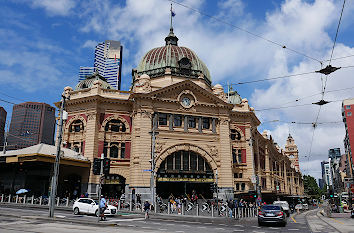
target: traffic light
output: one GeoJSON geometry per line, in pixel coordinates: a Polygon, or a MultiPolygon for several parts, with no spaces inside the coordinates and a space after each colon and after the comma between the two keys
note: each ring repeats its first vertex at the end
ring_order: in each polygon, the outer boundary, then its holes
{"type": "Polygon", "coordinates": [[[331,188],[329,191],[329,197],[332,198],[334,197],[333,192],[333,190],[331,188]]]}
{"type": "Polygon", "coordinates": [[[103,174],[108,175],[109,175],[110,171],[110,159],[108,158],[104,158],[103,161],[103,174]]]}
{"type": "Polygon", "coordinates": [[[94,158],[93,165],[93,173],[94,175],[98,175],[100,174],[101,164],[101,159],[97,158],[94,158]]]}

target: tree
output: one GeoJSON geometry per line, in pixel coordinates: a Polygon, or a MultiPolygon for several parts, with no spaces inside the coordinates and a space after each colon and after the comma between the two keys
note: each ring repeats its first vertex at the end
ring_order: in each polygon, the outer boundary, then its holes
{"type": "Polygon", "coordinates": [[[304,191],[305,193],[313,198],[319,199],[323,193],[321,189],[319,187],[314,177],[313,177],[309,175],[304,175],[303,177],[304,187],[304,191]]]}

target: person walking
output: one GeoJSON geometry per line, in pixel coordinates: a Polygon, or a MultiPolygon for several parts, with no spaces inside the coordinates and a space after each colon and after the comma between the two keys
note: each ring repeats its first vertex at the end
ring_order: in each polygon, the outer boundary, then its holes
{"type": "Polygon", "coordinates": [[[100,215],[101,219],[99,220],[103,221],[107,219],[106,218],[104,214],[105,209],[106,211],[107,206],[107,202],[103,195],[101,195],[101,198],[99,204],[100,211],[100,215]]]}
{"type": "Polygon", "coordinates": [[[227,204],[228,204],[229,212],[229,217],[232,218],[233,216],[234,208],[234,204],[233,200],[230,199],[227,204]]]}
{"type": "Polygon", "coordinates": [[[148,201],[147,199],[144,204],[145,219],[145,220],[149,218],[149,214],[150,206],[151,206],[149,202],[148,201]]]}

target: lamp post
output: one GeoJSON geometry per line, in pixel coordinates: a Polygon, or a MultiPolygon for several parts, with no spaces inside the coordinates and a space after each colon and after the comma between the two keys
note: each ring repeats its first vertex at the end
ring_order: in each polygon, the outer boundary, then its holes
{"type": "Polygon", "coordinates": [[[60,161],[62,137],[63,121],[64,120],[63,115],[66,99],[67,97],[63,94],[62,97],[60,109],[60,116],[59,127],[58,138],[56,156],[54,165],[53,174],[51,181],[51,189],[49,201],[49,217],[53,218],[54,216],[55,199],[57,191],[57,183],[59,171],[59,165],[60,161]]]}
{"type": "Polygon", "coordinates": [[[148,133],[150,133],[152,137],[152,141],[151,156],[151,176],[150,180],[151,198],[151,202],[154,207],[155,208],[156,208],[155,203],[155,149],[156,135],[160,134],[157,131],[156,133],[157,123],[157,115],[156,113],[152,119],[152,131],[148,133]]]}

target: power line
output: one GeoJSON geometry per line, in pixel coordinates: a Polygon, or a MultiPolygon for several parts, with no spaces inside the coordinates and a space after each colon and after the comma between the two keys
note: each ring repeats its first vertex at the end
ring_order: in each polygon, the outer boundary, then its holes
{"type": "Polygon", "coordinates": [[[331,55],[330,58],[329,65],[331,62],[331,60],[333,56],[334,49],[335,47],[338,34],[341,21],[345,5],[345,1],[347,0],[343,0],[343,4],[341,12],[340,17],[337,28],[334,42],[332,49],[331,55]]]}
{"type": "MultiPolygon", "coordinates": [[[[299,107],[313,105],[313,103],[309,103],[307,104],[295,105],[287,106],[283,106],[275,107],[260,109],[256,110],[256,109],[253,111],[264,111],[271,110],[282,109],[295,107],[299,107]]],[[[344,100],[335,100],[333,101],[329,101],[329,103],[332,103],[342,101],[344,100]]]]}
{"type": "Polygon", "coordinates": [[[1,94],[10,98],[25,102],[27,101],[20,99],[16,97],[14,97],[4,93],[5,92],[0,92],[0,94],[1,94]]]}
{"type": "Polygon", "coordinates": [[[277,42],[264,37],[258,34],[252,32],[233,24],[216,17],[203,12],[199,10],[194,8],[178,2],[174,0],[167,0],[169,1],[186,8],[191,10],[199,14],[210,18],[214,20],[232,27],[239,30],[247,33],[253,36],[261,39],[278,46],[284,49],[286,49],[293,52],[297,54],[308,58],[318,62],[321,63],[323,63],[321,61],[315,58],[309,56],[303,53],[296,50],[290,48],[283,44],[281,44],[277,42]]]}

